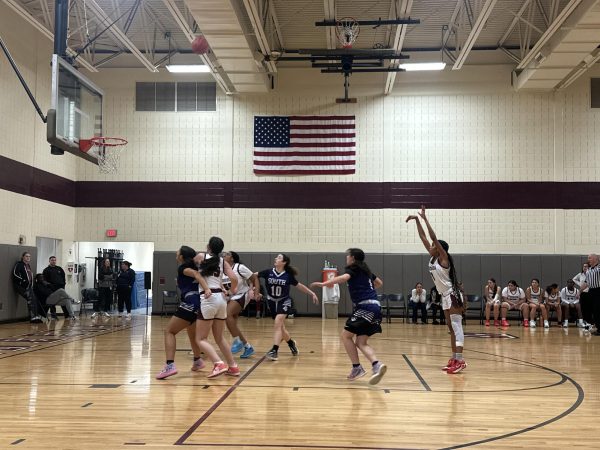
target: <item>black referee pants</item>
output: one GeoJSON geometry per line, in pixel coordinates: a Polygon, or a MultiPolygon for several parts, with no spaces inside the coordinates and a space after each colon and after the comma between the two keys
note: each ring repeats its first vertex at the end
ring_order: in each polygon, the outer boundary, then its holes
{"type": "Polygon", "coordinates": [[[593,320],[596,328],[600,330],[600,288],[594,288],[589,290],[589,297],[588,301],[590,302],[593,313],[593,320]]]}
{"type": "Polygon", "coordinates": [[[583,320],[588,323],[592,324],[594,323],[593,316],[594,318],[593,306],[589,292],[582,292],[580,296],[580,303],[582,312],[583,320]]]}

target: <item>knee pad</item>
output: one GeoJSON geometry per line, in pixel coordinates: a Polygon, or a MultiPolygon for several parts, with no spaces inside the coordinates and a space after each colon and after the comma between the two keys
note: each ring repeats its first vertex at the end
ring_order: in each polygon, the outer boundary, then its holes
{"type": "Polygon", "coordinates": [[[451,320],[451,325],[455,335],[456,346],[464,347],[464,334],[462,326],[462,316],[458,314],[453,314],[450,316],[451,320]]]}

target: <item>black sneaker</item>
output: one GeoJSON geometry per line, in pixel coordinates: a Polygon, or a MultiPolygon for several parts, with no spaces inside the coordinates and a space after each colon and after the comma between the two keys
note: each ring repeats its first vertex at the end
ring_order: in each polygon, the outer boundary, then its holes
{"type": "Polygon", "coordinates": [[[278,359],[278,353],[277,351],[272,349],[266,355],[267,359],[271,360],[272,361],[277,361],[278,359]]]}
{"type": "Polygon", "coordinates": [[[299,353],[299,351],[294,340],[290,338],[290,342],[288,344],[290,349],[293,356],[297,356],[299,353]]]}

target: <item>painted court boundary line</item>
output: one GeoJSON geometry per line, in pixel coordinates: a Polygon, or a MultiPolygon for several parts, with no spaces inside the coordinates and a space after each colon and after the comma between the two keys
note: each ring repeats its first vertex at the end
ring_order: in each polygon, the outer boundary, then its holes
{"type": "Polygon", "coordinates": [[[423,386],[426,391],[431,391],[430,387],[407,356],[406,354],[402,354],[402,355],[404,359],[415,375],[419,380],[423,386]]]}
{"type": "Polygon", "coordinates": [[[225,401],[246,378],[265,360],[266,356],[264,355],[260,359],[225,392],[203,415],[173,444],[176,445],[185,445],[185,442],[204,421],[225,401]]]}

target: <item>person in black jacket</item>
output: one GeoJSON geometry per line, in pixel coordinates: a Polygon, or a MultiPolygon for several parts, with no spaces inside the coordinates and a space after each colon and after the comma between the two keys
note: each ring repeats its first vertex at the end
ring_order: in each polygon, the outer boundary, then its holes
{"type": "Polygon", "coordinates": [[[118,315],[120,318],[123,314],[124,303],[127,310],[127,316],[128,320],[131,316],[131,297],[132,289],[135,284],[136,273],[131,268],[131,263],[127,261],[123,261],[121,264],[121,268],[116,281],[118,301],[118,315]]]}
{"type": "MultiPolygon", "coordinates": [[[[61,267],[56,264],[57,260],[56,256],[50,256],[49,261],[49,265],[44,269],[43,273],[43,277],[45,281],[49,284],[49,288],[54,292],[60,289],[64,289],[66,285],[66,276],[64,271],[61,267]]],[[[56,309],[56,305],[51,305],[50,310],[51,318],[55,320],[57,319],[56,309]]]]}
{"type": "Polygon", "coordinates": [[[105,258],[98,270],[98,281],[99,301],[94,304],[94,312],[91,317],[94,318],[100,316],[110,317],[110,312],[112,308],[113,296],[113,287],[115,279],[115,274],[112,269],[110,259],[105,258]]]}
{"type": "Polygon", "coordinates": [[[29,252],[23,252],[20,262],[17,262],[13,268],[12,278],[14,287],[18,294],[26,300],[29,311],[31,323],[41,323],[42,319],[41,315],[42,311],[35,297],[33,290],[33,274],[30,266],[31,256],[29,252]]]}

